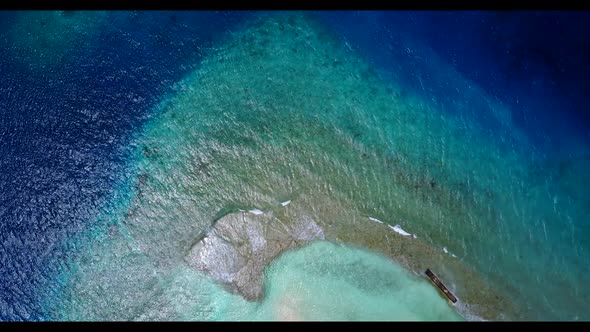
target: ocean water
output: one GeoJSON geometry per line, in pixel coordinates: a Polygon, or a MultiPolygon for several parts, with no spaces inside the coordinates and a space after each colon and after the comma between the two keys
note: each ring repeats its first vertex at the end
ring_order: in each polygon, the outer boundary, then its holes
{"type": "Polygon", "coordinates": [[[268,293],[259,317],[265,320],[314,320],[318,321],[375,320],[388,321],[392,320],[415,321],[427,320],[434,321],[445,321],[462,320],[453,309],[426,280],[421,280],[386,258],[354,248],[349,248],[320,241],[296,251],[290,252],[280,257],[271,267],[267,277],[267,285],[268,293]]]}
{"type": "MultiPolygon", "coordinates": [[[[0,302],[1,320],[452,320],[463,319],[520,320],[590,320],[590,272],[586,262],[590,249],[588,178],[590,164],[585,117],[570,110],[565,117],[554,116],[555,108],[529,122],[525,111],[514,106],[515,97],[500,98],[494,89],[461,71],[435,43],[416,32],[415,22],[443,20],[450,13],[356,13],[104,12],[82,13],[35,12],[3,14],[2,69],[6,79],[2,86],[2,187],[6,189],[0,202],[2,225],[0,255],[6,276],[0,288],[6,295],[0,302]],[[303,244],[280,255],[265,269],[262,298],[249,301],[187,264],[187,255],[224,215],[250,212],[271,214],[286,224],[304,214],[322,228],[326,240],[303,244]],[[424,268],[431,268],[460,300],[453,306],[424,278],[424,268]],[[557,117],[565,124],[578,121],[566,138],[563,129],[551,131],[549,123],[557,117]]],[[[539,105],[522,86],[512,91],[532,110],[539,105]]],[[[554,105],[561,99],[550,94],[546,105],[554,105]]]]}

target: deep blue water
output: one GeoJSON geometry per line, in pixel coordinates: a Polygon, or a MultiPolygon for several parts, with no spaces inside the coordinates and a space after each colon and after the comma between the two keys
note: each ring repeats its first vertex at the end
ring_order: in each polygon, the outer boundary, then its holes
{"type": "Polygon", "coordinates": [[[0,268],[3,278],[0,284],[0,320],[43,319],[36,292],[42,280],[55,268],[60,256],[66,254],[61,250],[55,250],[61,241],[84,228],[87,220],[103,206],[117,184],[125,175],[126,144],[131,134],[139,126],[172,83],[187,73],[188,66],[197,62],[201,54],[198,48],[210,46],[213,38],[242,16],[229,13],[205,13],[173,12],[162,14],[146,12],[130,18],[126,13],[112,13],[112,23],[89,43],[97,43],[98,47],[75,52],[61,68],[53,68],[54,72],[37,72],[29,70],[10,57],[6,49],[7,39],[2,40],[2,60],[0,66],[2,81],[0,88],[0,187],[2,191],[0,195],[0,268]],[[160,29],[171,22],[175,22],[172,28],[160,29]]]}
{"type": "MultiPolygon", "coordinates": [[[[543,148],[554,150],[567,149],[569,139],[590,140],[589,84],[585,78],[590,69],[588,61],[590,43],[586,37],[589,27],[588,20],[590,12],[480,11],[420,11],[348,12],[323,12],[319,14],[341,33],[361,47],[376,65],[386,69],[397,67],[404,51],[394,47],[404,40],[410,40],[432,49],[447,64],[452,66],[462,75],[482,88],[491,96],[497,99],[512,110],[514,121],[522,128],[543,148]]],[[[427,76],[416,65],[404,79],[411,85],[418,86],[418,75],[427,76]]],[[[445,89],[444,80],[430,83],[436,84],[427,94],[453,95],[453,91],[445,89]]],[[[423,84],[428,84],[428,79],[423,79],[423,84]]]]}
{"type": "MultiPolygon", "coordinates": [[[[131,16],[126,13],[110,13],[108,25],[84,42],[94,47],[81,48],[69,53],[62,65],[41,71],[24,67],[10,51],[10,40],[5,36],[16,13],[0,13],[0,206],[0,320],[44,319],[45,315],[38,302],[40,286],[67,252],[60,248],[60,242],[88,226],[87,221],[108,202],[116,187],[125,177],[129,138],[150,115],[149,111],[170,91],[171,84],[187,74],[214,41],[254,13],[202,12],[146,12],[131,16]]],[[[399,48],[407,39],[430,48],[444,63],[452,65],[459,73],[482,88],[491,96],[511,109],[515,121],[547,153],[569,149],[573,141],[590,142],[590,87],[587,79],[590,75],[589,54],[590,13],[452,12],[350,12],[318,12],[316,16],[382,68],[399,70],[400,59],[409,55],[399,48]]],[[[417,66],[403,69],[403,80],[412,85],[426,84],[425,94],[435,94],[452,108],[452,93],[440,85],[441,79],[431,80],[417,66]],[[437,85],[437,89],[428,90],[428,84],[437,85]]],[[[422,58],[419,47],[413,57],[422,58]]]]}

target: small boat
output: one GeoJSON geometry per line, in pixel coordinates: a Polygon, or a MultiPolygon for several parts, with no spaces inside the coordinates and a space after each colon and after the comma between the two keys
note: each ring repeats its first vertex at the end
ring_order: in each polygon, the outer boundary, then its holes
{"type": "Polygon", "coordinates": [[[425,273],[431,280],[443,293],[448,299],[454,303],[458,302],[457,301],[457,298],[452,294],[440,280],[430,269],[426,269],[425,273]]]}

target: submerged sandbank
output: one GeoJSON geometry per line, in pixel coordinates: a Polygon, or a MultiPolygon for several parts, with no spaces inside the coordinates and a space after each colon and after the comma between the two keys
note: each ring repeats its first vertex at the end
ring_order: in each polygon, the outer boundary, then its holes
{"type": "MultiPolygon", "coordinates": [[[[516,282],[510,278],[526,278],[530,268],[543,275],[539,260],[522,260],[504,253],[517,249],[528,254],[529,247],[518,249],[522,243],[538,243],[521,231],[520,212],[514,203],[530,193],[530,161],[501,142],[482,134],[471,122],[446,115],[394,83],[382,81],[378,72],[303,14],[275,14],[251,23],[228,37],[204,59],[200,68],[176,86],[176,93],[165,100],[155,116],[139,135],[133,167],[137,175],[125,203],[102,216],[103,226],[85,240],[84,251],[64,274],[66,288],[57,306],[58,317],[72,319],[231,319],[231,314],[213,308],[264,298],[264,289],[248,294],[242,284],[232,287],[232,273],[248,265],[238,257],[266,257],[251,270],[258,273],[284,251],[306,244],[263,246],[271,237],[248,233],[273,218],[294,226],[304,216],[321,230],[322,238],[335,243],[344,243],[377,252],[419,276],[430,267],[461,301],[455,308],[467,319],[480,318],[495,320],[534,317],[534,310],[548,310],[542,298],[534,294],[535,286],[516,282]],[[211,237],[219,223],[238,235],[236,239],[255,238],[243,252],[204,246],[205,242],[226,243],[211,237]],[[222,264],[234,260],[223,273],[211,273],[211,265],[203,264],[206,257],[221,257],[212,261],[222,264]],[[253,255],[254,248],[272,248],[268,256],[253,255]],[[255,226],[243,228],[238,225],[241,215],[255,226]],[[213,256],[202,255],[203,246],[213,251],[213,256]],[[538,309],[524,307],[522,303],[538,303],[538,309]],[[229,291],[220,290],[225,278],[229,291]]],[[[318,317],[294,310],[295,303],[286,303],[280,317],[318,317]]],[[[393,320],[407,302],[401,301],[398,309],[389,311],[393,320]]],[[[372,298],[367,294],[358,294],[360,301],[372,298]]],[[[573,305],[575,301],[562,297],[558,300],[573,305]]],[[[557,288],[547,290],[548,294],[559,293],[557,288]]],[[[231,248],[241,242],[228,241],[231,248]]]]}

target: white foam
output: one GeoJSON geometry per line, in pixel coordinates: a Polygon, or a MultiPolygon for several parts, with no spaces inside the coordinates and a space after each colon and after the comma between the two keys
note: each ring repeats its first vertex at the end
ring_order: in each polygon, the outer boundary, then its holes
{"type": "Polygon", "coordinates": [[[258,209],[253,209],[248,211],[251,213],[257,215],[263,214],[264,212],[258,209]]]}
{"type": "Polygon", "coordinates": [[[387,225],[397,233],[404,236],[408,236],[413,235],[409,233],[402,229],[400,225],[393,226],[389,225],[387,225]]]}
{"type": "Polygon", "coordinates": [[[451,255],[453,257],[458,257],[454,254],[449,252],[446,247],[442,247],[444,248],[442,249],[444,253],[451,255]]]}
{"type": "Polygon", "coordinates": [[[369,217],[370,220],[378,223],[383,224],[383,222],[375,218],[371,217],[369,217]]]}
{"type": "Polygon", "coordinates": [[[292,200],[290,200],[280,203],[283,207],[289,205],[291,201],[292,200]]]}

